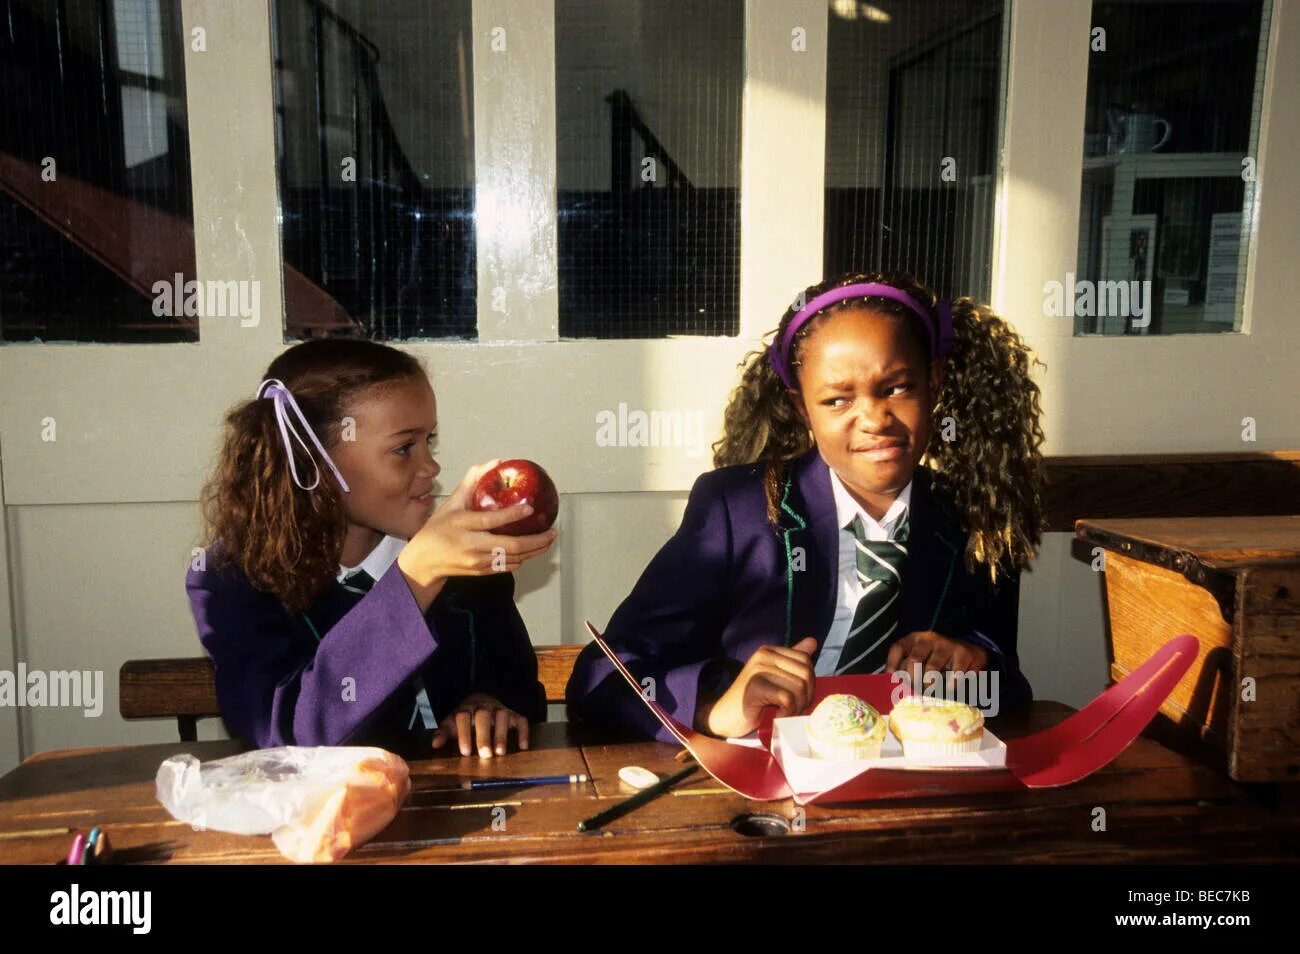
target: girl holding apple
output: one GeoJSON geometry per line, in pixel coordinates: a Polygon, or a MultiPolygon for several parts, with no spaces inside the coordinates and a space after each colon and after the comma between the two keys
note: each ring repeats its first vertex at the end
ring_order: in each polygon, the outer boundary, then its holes
{"type": "Polygon", "coordinates": [[[255,396],[228,411],[219,462],[202,495],[205,546],[187,575],[186,586],[201,642],[214,661],[216,688],[224,719],[233,733],[256,746],[376,744],[400,750],[443,746],[456,739],[462,756],[504,754],[511,730],[522,748],[528,748],[528,722],[545,720],[545,701],[529,636],[515,606],[512,570],[549,549],[555,530],[510,537],[492,532],[533,513],[528,503],[484,513],[469,509],[468,496],[478,478],[497,463],[474,467],[436,511],[432,489],[440,470],[431,450],[437,429],[437,403],[421,363],[400,350],[366,340],[337,338],[308,341],[290,348],[271,363],[255,396]]]}
{"type": "MultiPolygon", "coordinates": [[[[1029,701],[1032,692],[1016,661],[1014,631],[1019,571],[1034,557],[1042,526],[1039,390],[1030,377],[1031,353],[1006,322],[969,297],[945,303],[907,274],[852,275],[810,287],[785,313],[769,346],[750,355],[726,411],[724,436],[714,447],[716,469],[697,478],[678,531],[660,550],[610,621],[604,637],[630,670],[676,720],[716,736],[742,736],[756,728],[765,706],[786,717],[806,710],[816,675],[942,671],[988,673],[997,706],[1029,701]]],[[[620,724],[669,742],[673,740],[593,644],[584,648],[567,689],[568,701],[579,716],[620,724]]]]}

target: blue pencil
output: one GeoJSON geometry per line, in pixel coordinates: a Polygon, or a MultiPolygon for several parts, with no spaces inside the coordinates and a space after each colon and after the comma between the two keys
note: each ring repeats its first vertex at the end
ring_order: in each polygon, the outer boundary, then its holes
{"type": "Polygon", "coordinates": [[[571,774],[527,777],[507,779],[478,779],[462,782],[460,788],[467,790],[472,790],[552,784],[569,784],[585,782],[589,780],[587,774],[571,774]]]}

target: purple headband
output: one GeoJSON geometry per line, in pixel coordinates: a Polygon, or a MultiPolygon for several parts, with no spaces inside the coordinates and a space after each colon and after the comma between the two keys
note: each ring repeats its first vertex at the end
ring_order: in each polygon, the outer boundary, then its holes
{"type": "Polygon", "coordinates": [[[938,301],[933,314],[905,292],[893,286],[880,283],[861,283],[837,287],[821,294],[809,302],[792,318],[780,339],[774,341],[768,354],[773,368],[789,390],[796,390],[796,383],[789,365],[790,348],[800,327],[816,314],[834,303],[850,298],[873,297],[884,297],[900,302],[921,317],[929,334],[932,354],[935,358],[944,357],[951,352],[953,336],[951,300],[938,301]]]}
{"type": "Polygon", "coordinates": [[[255,398],[260,399],[264,397],[273,399],[276,418],[288,458],[290,471],[295,484],[303,490],[312,490],[320,483],[320,469],[306,444],[289,417],[286,406],[292,408],[315,447],[333,472],[344,492],[350,492],[350,488],[313,431],[291,393],[279,379],[265,379],[260,383],[255,398]],[[311,460],[316,471],[314,482],[310,485],[303,484],[296,470],[294,450],[290,438],[290,432],[311,460]]]}

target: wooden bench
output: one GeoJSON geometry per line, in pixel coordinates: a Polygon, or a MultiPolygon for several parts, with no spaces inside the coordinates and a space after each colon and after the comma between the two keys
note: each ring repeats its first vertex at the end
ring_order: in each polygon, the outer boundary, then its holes
{"type": "MultiPolygon", "coordinates": [[[[1047,458],[1044,499],[1048,531],[1072,533],[1079,518],[1254,516],[1300,514],[1300,450],[1260,453],[1060,457],[1047,458]]],[[[194,741],[198,718],[219,716],[211,661],[205,657],[127,661],[120,670],[120,712],[124,718],[177,718],[182,741],[194,741]]],[[[580,646],[537,646],[539,673],[549,704],[563,704],[565,688],[580,646]]],[[[1007,623],[1014,628],[1017,606],[1007,606],[1007,623]]]]}
{"type": "MultiPolygon", "coordinates": [[[[197,741],[197,719],[221,716],[216,694],[213,663],[209,657],[131,660],[124,663],[119,671],[119,711],[125,719],[176,718],[181,741],[197,741]]],[[[543,684],[548,704],[563,704],[566,686],[581,646],[536,646],[539,681],[543,684]]]]}

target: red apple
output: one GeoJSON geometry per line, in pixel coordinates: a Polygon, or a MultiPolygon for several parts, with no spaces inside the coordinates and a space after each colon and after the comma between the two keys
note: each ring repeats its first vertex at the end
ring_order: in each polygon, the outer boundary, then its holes
{"type": "Polygon", "coordinates": [[[556,486],[544,469],[534,462],[524,459],[511,459],[501,462],[482,476],[472,490],[469,501],[469,509],[477,511],[489,511],[507,508],[522,503],[531,504],[535,511],[525,518],[497,528],[492,532],[515,536],[539,533],[551,527],[557,516],[559,501],[556,486]]]}

